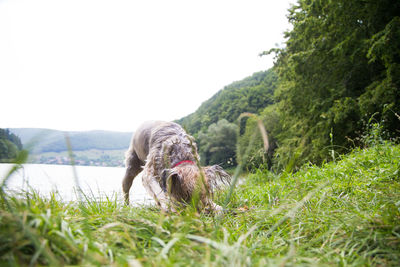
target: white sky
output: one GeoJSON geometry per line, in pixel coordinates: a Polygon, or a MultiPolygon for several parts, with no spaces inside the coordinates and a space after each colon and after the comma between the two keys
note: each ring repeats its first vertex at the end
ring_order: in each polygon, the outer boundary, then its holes
{"type": "Polygon", "coordinates": [[[272,66],[272,57],[259,57],[258,53],[282,44],[284,31],[289,28],[286,11],[294,0],[204,0],[200,1],[182,0],[150,0],[144,1],[122,0],[0,0],[0,128],[27,127],[49,128],[63,130],[89,130],[98,129],[120,131],[132,131],[143,121],[152,119],[169,120],[178,119],[193,112],[205,101],[226,85],[272,66]]]}

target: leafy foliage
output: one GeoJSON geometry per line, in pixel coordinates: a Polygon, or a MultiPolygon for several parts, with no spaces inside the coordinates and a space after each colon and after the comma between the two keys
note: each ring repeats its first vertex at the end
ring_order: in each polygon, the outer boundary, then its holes
{"type": "Polygon", "coordinates": [[[201,159],[203,164],[208,165],[218,164],[224,167],[231,167],[236,165],[236,144],[238,128],[237,124],[229,123],[227,120],[223,119],[215,123],[210,125],[205,133],[201,132],[199,134],[198,140],[200,144],[200,153],[201,159]]]}
{"type": "Polygon", "coordinates": [[[242,164],[245,169],[250,170],[254,170],[260,168],[270,169],[273,166],[274,152],[277,146],[277,141],[275,137],[282,131],[282,128],[280,115],[277,111],[276,104],[269,106],[262,111],[258,117],[262,120],[267,132],[269,141],[269,150],[265,152],[264,143],[261,134],[257,126],[256,118],[249,118],[247,121],[245,130],[243,134],[239,136],[237,144],[237,154],[238,162],[242,164]],[[246,159],[246,153],[248,154],[246,159]]]}
{"type": "Polygon", "coordinates": [[[22,149],[22,145],[21,141],[16,135],[12,133],[7,129],[0,129],[0,162],[8,162],[17,157],[17,153],[22,149]]]}
{"type": "Polygon", "coordinates": [[[225,167],[231,167],[236,164],[236,152],[237,132],[244,133],[246,119],[241,121],[240,127],[240,131],[238,131],[235,125],[230,125],[230,123],[236,123],[240,115],[244,112],[258,113],[265,107],[273,103],[273,96],[277,83],[277,77],[274,71],[271,69],[267,71],[255,73],[251,76],[227,86],[201,105],[197,111],[177,121],[191,134],[196,137],[203,164],[220,164],[225,167]]]}
{"type": "Polygon", "coordinates": [[[400,2],[388,0],[376,1],[341,0],[335,1],[300,0],[289,11],[288,18],[294,29],[286,33],[287,40],[285,49],[273,49],[273,52],[278,52],[275,68],[279,76],[279,85],[275,95],[278,104],[277,109],[281,119],[282,130],[274,136],[280,145],[275,153],[283,167],[291,162],[297,167],[308,161],[318,163],[326,159],[332,146],[340,153],[348,151],[349,146],[356,144],[357,137],[362,130],[366,121],[373,115],[393,137],[399,135],[400,93],[400,2]]]}

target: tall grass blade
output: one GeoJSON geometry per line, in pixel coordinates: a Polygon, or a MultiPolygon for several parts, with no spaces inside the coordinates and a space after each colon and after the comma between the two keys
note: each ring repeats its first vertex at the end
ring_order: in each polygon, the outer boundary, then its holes
{"type": "Polygon", "coordinates": [[[21,150],[17,155],[16,159],[14,160],[14,164],[3,179],[0,185],[0,191],[4,192],[3,191],[3,189],[7,182],[9,180],[13,173],[14,173],[20,169],[22,168],[22,164],[24,164],[27,160],[29,154],[27,150],[21,150]]]}
{"type": "Polygon", "coordinates": [[[82,192],[80,184],[79,179],[76,168],[75,160],[73,152],[72,147],[71,141],[68,132],[65,132],[64,135],[68,152],[68,153],[70,160],[71,166],[73,173],[74,180],[76,188],[77,188],[78,198],[81,203],[82,200],[82,192]]]}
{"type": "Polygon", "coordinates": [[[251,117],[255,119],[257,123],[258,127],[262,137],[264,145],[264,149],[266,153],[269,149],[269,143],[268,134],[262,121],[256,114],[246,112],[244,113],[243,113],[239,116],[238,121],[239,121],[244,117],[251,117]]]}
{"type": "Polygon", "coordinates": [[[172,239],[165,245],[160,254],[162,258],[167,259],[167,255],[169,251],[178,240],[179,242],[179,238],[175,237],[172,239]]]}
{"type": "MultiPolygon", "coordinates": [[[[224,208],[227,208],[226,207],[230,201],[231,197],[232,197],[233,191],[237,183],[239,176],[241,173],[243,169],[244,162],[246,162],[254,143],[256,136],[256,132],[254,132],[251,137],[248,145],[246,149],[245,154],[241,163],[236,167],[230,187],[226,198],[224,202],[224,208]]],[[[257,121],[258,126],[260,131],[263,138],[264,146],[265,151],[268,151],[269,147],[268,135],[262,122],[255,114],[249,113],[242,113],[238,119],[238,123],[244,117],[254,117],[257,121]]]]}
{"type": "Polygon", "coordinates": [[[311,199],[318,191],[327,186],[330,182],[331,181],[326,181],[311,191],[300,201],[290,210],[288,211],[284,217],[283,217],[276,223],[267,231],[266,236],[270,236],[272,233],[274,231],[283,223],[287,221],[289,219],[294,217],[297,211],[301,209],[305,203],[311,199]]]}

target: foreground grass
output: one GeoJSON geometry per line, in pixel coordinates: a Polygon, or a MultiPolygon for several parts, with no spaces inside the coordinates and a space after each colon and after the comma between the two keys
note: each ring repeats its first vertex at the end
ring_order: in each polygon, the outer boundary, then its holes
{"type": "MultiPolygon", "coordinates": [[[[197,213],[194,209],[188,208],[179,214],[163,214],[157,208],[141,207],[125,207],[115,199],[105,199],[101,201],[88,200],[83,203],[63,203],[54,195],[47,199],[34,194],[15,196],[3,193],[0,202],[0,265],[84,265],[145,266],[216,266],[315,265],[396,266],[400,261],[400,146],[384,144],[365,150],[358,150],[336,162],[327,164],[322,167],[309,166],[294,174],[275,175],[261,171],[248,177],[234,192],[227,208],[231,211],[221,216],[213,216],[197,213]]],[[[217,198],[221,204],[226,196],[222,194],[217,198]]]]}

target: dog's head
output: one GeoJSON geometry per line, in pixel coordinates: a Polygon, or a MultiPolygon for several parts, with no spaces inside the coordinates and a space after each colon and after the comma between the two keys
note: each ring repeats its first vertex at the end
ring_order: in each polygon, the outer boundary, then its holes
{"type": "Polygon", "coordinates": [[[199,168],[196,164],[183,164],[170,169],[168,169],[163,172],[162,179],[162,188],[167,192],[175,199],[180,202],[189,203],[194,196],[198,194],[199,199],[203,206],[207,206],[212,200],[213,193],[217,190],[229,185],[231,180],[231,176],[223,170],[220,166],[216,165],[199,168]]]}
{"type": "Polygon", "coordinates": [[[174,166],[183,159],[189,160],[194,162],[200,160],[197,151],[197,147],[193,137],[187,135],[184,136],[172,136],[162,143],[162,147],[159,153],[159,159],[162,160],[164,166],[170,169],[170,166],[174,166]]]}

